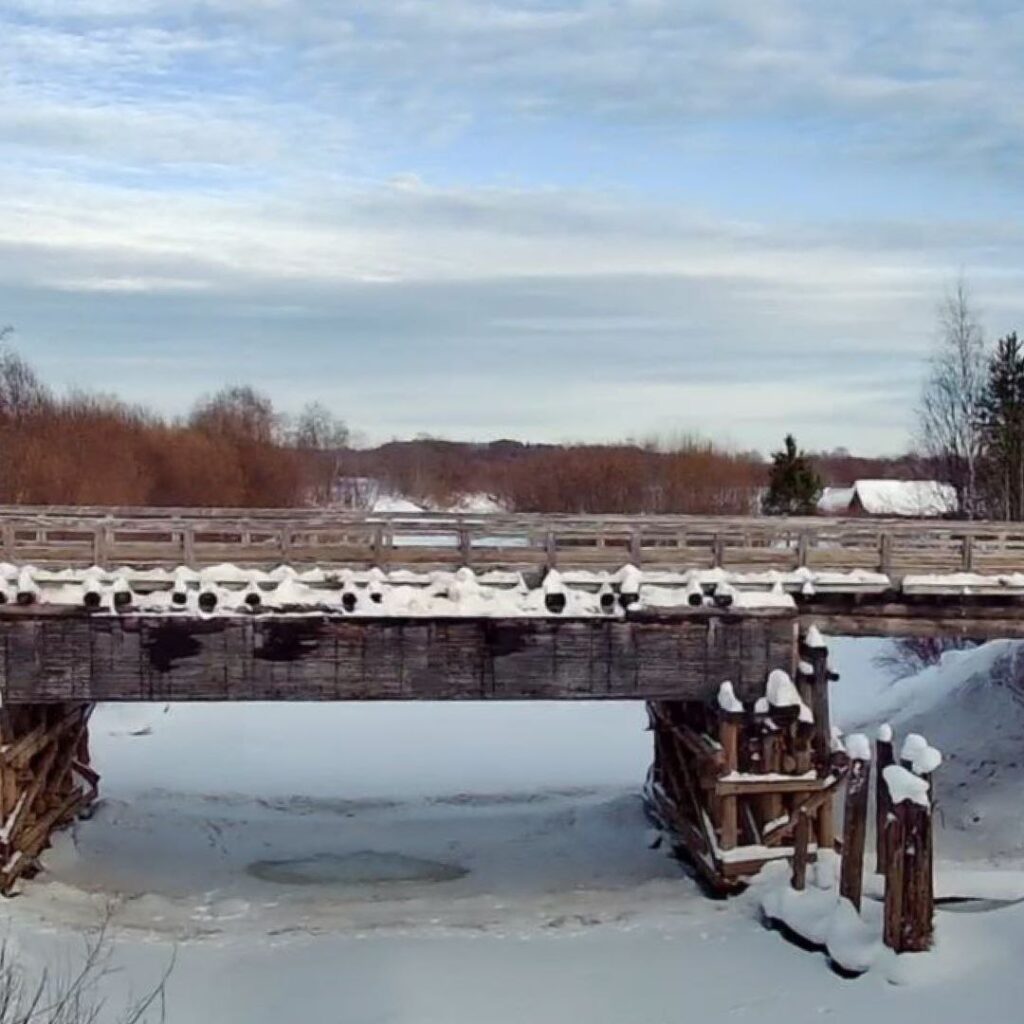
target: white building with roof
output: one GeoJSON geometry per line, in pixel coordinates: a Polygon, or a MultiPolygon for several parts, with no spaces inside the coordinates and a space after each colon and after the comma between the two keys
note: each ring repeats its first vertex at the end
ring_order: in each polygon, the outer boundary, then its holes
{"type": "Polygon", "coordinates": [[[818,501],[818,511],[824,515],[847,516],[875,516],[929,518],[955,515],[958,510],[958,502],[955,488],[948,484],[936,481],[918,480],[871,479],[856,481],[851,487],[826,487],[818,501]]]}

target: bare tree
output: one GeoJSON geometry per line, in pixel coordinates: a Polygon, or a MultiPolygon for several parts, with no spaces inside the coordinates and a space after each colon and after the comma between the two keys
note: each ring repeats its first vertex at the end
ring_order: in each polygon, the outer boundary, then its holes
{"type": "Polygon", "coordinates": [[[50,398],[49,393],[30,366],[7,344],[14,334],[14,328],[9,325],[0,327],[0,417],[8,421],[16,421],[41,408],[50,398]]]}
{"type": "Polygon", "coordinates": [[[14,959],[10,941],[0,941],[0,1024],[97,1024],[101,1020],[119,1024],[141,1024],[165,1020],[165,985],[174,965],[173,959],[157,985],[145,996],[132,1000],[118,1013],[111,1010],[102,991],[103,984],[115,972],[111,962],[111,947],[107,937],[108,918],[97,931],[86,938],[82,958],[76,966],[63,971],[48,967],[32,978],[14,959]]]}
{"type": "Polygon", "coordinates": [[[956,488],[962,515],[969,519],[978,518],[982,513],[979,484],[983,439],[981,409],[986,373],[983,333],[975,311],[966,281],[961,277],[939,308],[939,339],[931,360],[918,415],[919,445],[934,463],[945,480],[956,488]]]}
{"type": "Polygon", "coordinates": [[[917,674],[940,662],[947,651],[972,649],[978,642],[959,638],[941,637],[908,637],[896,639],[879,652],[873,659],[873,664],[884,672],[894,681],[917,674]]]}
{"type": "Polygon", "coordinates": [[[234,441],[268,445],[274,444],[277,439],[280,420],[274,410],[272,400],[267,396],[246,385],[236,385],[223,388],[214,395],[200,400],[193,409],[189,422],[191,426],[211,435],[223,437],[234,441]]]}
{"type": "Polygon", "coordinates": [[[294,446],[305,450],[328,451],[345,447],[349,440],[349,430],[345,422],[336,416],[321,402],[310,402],[305,405],[296,420],[293,435],[294,446]]]}
{"type": "Polygon", "coordinates": [[[348,444],[350,435],[348,427],[343,420],[337,417],[321,402],[309,402],[300,412],[292,432],[292,443],[302,454],[305,466],[308,484],[313,500],[320,504],[330,504],[334,499],[339,477],[342,471],[342,453],[348,444]]]}

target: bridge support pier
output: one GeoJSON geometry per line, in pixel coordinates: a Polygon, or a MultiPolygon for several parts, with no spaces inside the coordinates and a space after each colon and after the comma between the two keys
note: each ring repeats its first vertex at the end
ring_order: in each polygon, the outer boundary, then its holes
{"type": "Polygon", "coordinates": [[[793,856],[797,824],[804,820],[810,829],[808,845],[812,858],[818,849],[834,848],[833,800],[849,764],[843,753],[831,753],[825,651],[821,648],[798,691],[785,675],[784,685],[769,686],[766,697],[746,706],[736,699],[731,688],[723,688],[716,701],[648,701],[649,722],[654,736],[654,760],[643,792],[649,816],[670,837],[676,853],[689,861],[712,890],[721,894],[737,890],[768,861],[793,856]],[[813,686],[827,688],[823,694],[815,693],[813,686]]]}
{"type": "Polygon", "coordinates": [[[94,705],[78,702],[40,704],[9,704],[0,709],[0,876],[0,894],[9,895],[20,876],[30,877],[38,871],[37,858],[49,845],[53,832],[70,824],[91,806],[97,797],[99,777],[90,764],[88,740],[88,722],[94,705]]]}

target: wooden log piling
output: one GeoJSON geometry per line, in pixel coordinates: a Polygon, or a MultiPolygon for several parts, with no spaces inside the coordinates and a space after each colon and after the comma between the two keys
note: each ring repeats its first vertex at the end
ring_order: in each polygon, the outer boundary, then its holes
{"type": "Polygon", "coordinates": [[[885,844],[885,914],[884,943],[897,953],[922,952],[932,947],[934,929],[933,844],[931,774],[942,758],[936,751],[926,745],[915,744],[915,756],[901,758],[907,763],[885,767],[884,778],[892,803],[884,824],[885,844]]]}
{"type": "MultiPolygon", "coordinates": [[[[655,734],[655,759],[645,796],[654,817],[667,826],[677,848],[689,858],[713,888],[731,892],[770,860],[791,857],[797,877],[806,878],[806,863],[834,842],[831,804],[846,767],[830,756],[822,762],[815,752],[815,735],[820,728],[830,737],[830,723],[814,721],[800,693],[800,684],[827,687],[827,651],[821,650],[821,675],[809,671],[796,685],[781,667],[768,674],[763,695],[741,701],[730,683],[723,683],[716,700],[654,701],[649,704],[650,723],[655,734]]],[[[817,704],[827,716],[827,697],[817,704]]],[[[813,691],[803,691],[815,702],[813,691]]]]}
{"type": "Polygon", "coordinates": [[[884,779],[884,770],[895,762],[895,756],[891,729],[887,724],[880,727],[875,746],[876,773],[875,782],[875,829],[876,851],[876,873],[884,875],[886,871],[888,845],[886,841],[886,823],[892,811],[892,803],[888,787],[884,779]]]}
{"type": "Polygon", "coordinates": [[[68,825],[96,799],[99,777],[90,764],[88,741],[88,722],[93,705],[85,703],[7,705],[0,710],[0,892],[8,895],[20,877],[34,873],[38,857],[48,845],[53,831],[68,825]]]}
{"type": "MultiPolygon", "coordinates": [[[[849,900],[859,912],[861,905],[864,855],[870,785],[871,759],[861,756],[851,756],[848,774],[844,809],[843,840],[839,890],[840,896],[849,900]]],[[[871,752],[865,737],[857,737],[858,741],[863,740],[862,747],[871,752]]],[[[863,752],[855,747],[851,754],[859,754],[863,752]]]]}

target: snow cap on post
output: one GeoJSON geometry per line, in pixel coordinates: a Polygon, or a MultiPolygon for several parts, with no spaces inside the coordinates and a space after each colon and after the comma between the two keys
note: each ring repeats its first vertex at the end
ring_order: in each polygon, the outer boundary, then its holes
{"type": "Polygon", "coordinates": [[[40,589],[34,578],[31,566],[23,566],[19,572],[16,587],[16,599],[18,604],[27,605],[35,603],[40,593],[40,589]]]}
{"type": "Polygon", "coordinates": [[[799,706],[802,702],[799,692],[793,682],[788,673],[781,669],[776,669],[771,671],[768,677],[766,688],[766,696],[769,704],[774,707],[786,707],[799,706]]]}
{"type": "Polygon", "coordinates": [[[738,699],[735,694],[732,682],[728,681],[724,681],[720,686],[717,697],[719,709],[728,714],[742,714],[744,710],[743,704],[738,699]]]}
{"type": "Polygon", "coordinates": [[[862,733],[857,733],[847,736],[845,743],[847,753],[852,760],[869,761],[872,759],[872,753],[870,741],[866,735],[862,733]]]}
{"type": "Polygon", "coordinates": [[[804,638],[804,645],[809,648],[816,649],[826,648],[826,644],[822,635],[816,626],[812,625],[807,631],[804,638]]]}
{"type": "Polygon", "coordinates": [[[837,726],[832,726],[830,733],[830,749],[832,753],[845,753],[846,751],[842,730],[837,726]]]}
{"type": "Polygon", "coordinates": [[[803,701],[797,688],[788,673],[780,669],[775,669],[769,674],[766,687],[766,695],[768,703],[772,708],[783,709],[797,709],[798,719],[802,724],[813,724],[814,720],[813,712],[803,701]]]}
{"type": "Polygon", "coordinates": [[[915,733],[911,733],[906,736],[900,752],[900,760],[905,762],[912,763],[918,755],[928,747],[928,742],[922,735],[915,733]]]}
{"type": "Polygon", "coordinates": [[[619,590],[621,596],[638,596],[642,587],[643,578],[641,570],[632,564],[626,564],[616,574],[619,590]]]}
{"type": "Polygon", "coordinates": [[[133,597],[132,588],[127,578],[124,573],[118,573],[114,579],[111,588],[112,598],[112,602],[115,609],[122,609],[131,605],[133,597]]]}
{"type": "Polygon", "coordinates": [[[883,777],[894,806],[907,800],[926,808],[930,808],[928,782],[899,765],[889,765],[884,768],[883,777]]]}
{"type": "Polygon", "coordinates": [[[942,764],[942,754],[937,748],[928,745],[916,751],[911,761],[911,769],[917,776],[926,776],[932,774],[942,764]]]}
{"type": "Polygon", "coordinates": [[[565,610],[567,603],[567,589],[560,574],[556,569],[552,568],[545,575],[542,585],[545,607],[551,614],[559,614],[565,610]]]}
{"type": "Polygon", "coordinates": [[[877,741],[884,743],[892,743],[893,739],[893,731],[891,725],[887,722],[880,725],[878,728],[876,736],[877,741]]]}

